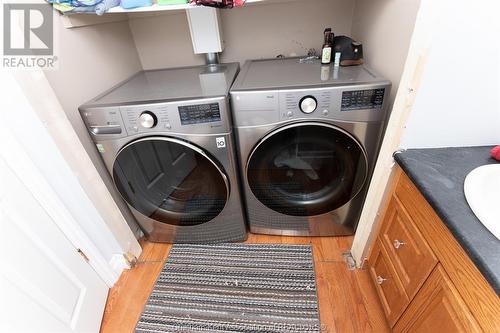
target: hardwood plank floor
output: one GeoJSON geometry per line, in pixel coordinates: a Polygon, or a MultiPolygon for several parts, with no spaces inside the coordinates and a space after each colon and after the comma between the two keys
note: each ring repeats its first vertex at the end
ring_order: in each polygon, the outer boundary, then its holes
{"type": "MultiPolygon", "coordinates": [[[[323,332],[334,333],[368,333],[372,332],[377,333],[390,332],[367,270],[361,270],[349,271],[343,259],[342,253],[349,250],[352,242],[352,237],[298,237],[276,236],[250,234],[246,243],[312,244],[313,249],[317,281],[320,316],[323,332]]],[[[125,333],[133,331],[154,284],[167,258],[171,245],[142,241],[143,252],[136,267],[123,273],[116,285],[110,290],[101,327],[101,333],[125,333]]]]}

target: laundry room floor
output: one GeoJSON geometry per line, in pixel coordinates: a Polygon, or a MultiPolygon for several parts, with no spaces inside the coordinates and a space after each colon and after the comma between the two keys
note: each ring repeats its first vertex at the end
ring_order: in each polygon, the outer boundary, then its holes
{"type": "MultiPolygon", "coordinates": [[[[351,248],[352,237],[297,237],[271,236],[250,234],[247,243],[311,244],[313,247],[321,323],[324,328],[322,332],[335,333],[361,332],[366,333],[372,332],[381,333],[390,331],[388,327],[379,301],[367,270],[349,270],[341,254],[351,248]]],[[[101,328],[102,333],[120,332],[124,333],[133,331],[155,282],[166,261],[171,245],[142,241],[143,252],[136,267],[123,273],[119,280],[109,293],[101,328]]]]}

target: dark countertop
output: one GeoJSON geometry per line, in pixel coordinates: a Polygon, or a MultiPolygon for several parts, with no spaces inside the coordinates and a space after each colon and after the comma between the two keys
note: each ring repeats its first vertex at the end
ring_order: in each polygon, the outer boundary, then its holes
{"type": "Polygon", "coordinates": [[[411,149],[396,153],[395,159],[434,209],[463,248],[496,292],[500,296],[500,241],[482,225],[470,208],[466,200],[463,187],[464,181],[469,172],[482,165],[499,163],[489,156],[489,152],[492,147],[431,148],[433,149],[411,149]]]}

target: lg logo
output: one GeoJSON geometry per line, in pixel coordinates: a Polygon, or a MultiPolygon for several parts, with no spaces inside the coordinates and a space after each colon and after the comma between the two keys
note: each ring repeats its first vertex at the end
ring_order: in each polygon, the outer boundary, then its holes
{"type": "Polygon", "coordinates": [[[3,47],[5,56],[45,56],[53,54],[53,17],[52,8],[47,4],[3,4],[3,47]],[[16,24],[21,24],[21,30],[16,29],[16,24]]]}

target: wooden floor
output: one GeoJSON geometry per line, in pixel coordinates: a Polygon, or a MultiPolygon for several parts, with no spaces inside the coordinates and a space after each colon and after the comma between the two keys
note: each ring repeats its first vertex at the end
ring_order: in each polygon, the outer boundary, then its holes
{"type": "MultiPolygon", "coordinates": [[[[356,332],[364,333],[374,332],[379,333],[390,332],[374,288],[370,281],[368,271],[361,270],[349,271],[341,253],[350,249],[352,237],[291,237],[258,235],[250,234],[247,243],[275,243],[298,244],[312,244],[314,256],[319,300],[320,316],[323,332],[335,333],[343,333],[356,332]]],[[[152,287],[166,260],[171,245],[165,244],[142,242],[143,252],[138,264],[135,268],[124,272],[115,286],[110,291],[100,331],[104,333],[118,332],[122,333],[132,332],[151,291],[152,287]]]]}

